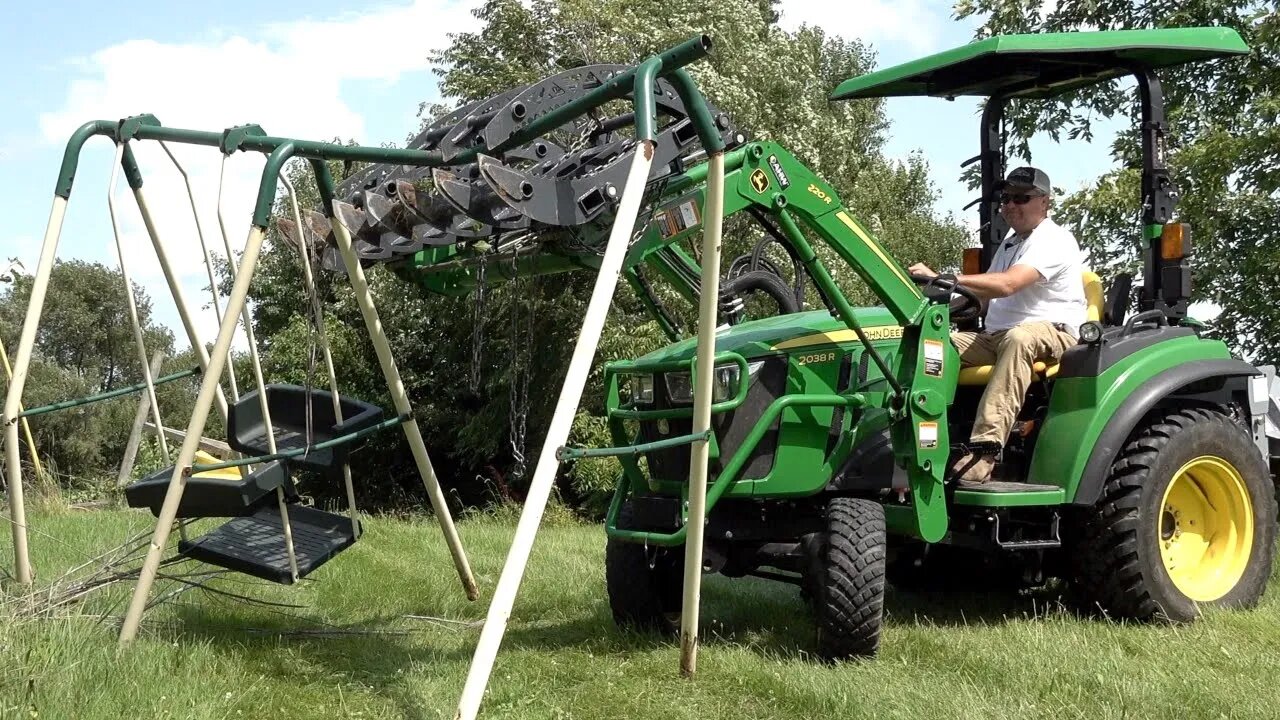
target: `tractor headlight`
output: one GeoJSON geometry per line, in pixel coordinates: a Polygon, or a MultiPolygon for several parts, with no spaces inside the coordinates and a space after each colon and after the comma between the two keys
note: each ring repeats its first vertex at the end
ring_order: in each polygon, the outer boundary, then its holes
{"type": "Polygon", "coordinates": [[[653,404],[654,400],[654,379],[652,374],[644,374],[640,375],[630,375],[631,399],[633,403],[640,405],[646,405],[653,404]]]}
{"type": "MultiPolygon", "coordinates": [[[[712,402],[716,403],[729,400],[736,396],[740,383],[740,366],[735,363],[716,366],[713,371],[712,390],[712,402]]],[[[665,381],[669,399],[674,404],[691,404],[693,400],[693,388],[691,372],[672,372],[665,374],[665,381]]],[[[748,364],[748,382],[756,376],[765,361],[759,360],[748,364]]]]}
{"type": "Polygon", "coordinates": [[[1095,321],[1088,321],[1080,325],[1079,330],[1079,340],[1088,344],[1094,344],[1100,341],[1102,337],[1103,331],[1102,325],[1095,321]]]}

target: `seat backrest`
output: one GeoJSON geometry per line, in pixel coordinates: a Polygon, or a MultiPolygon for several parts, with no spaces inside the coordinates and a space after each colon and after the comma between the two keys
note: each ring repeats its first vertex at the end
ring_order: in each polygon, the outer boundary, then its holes
{"type": "Polygon", "coordinates": [[[1131,273],[1121,273],[1114,278],[1108,288],[1104,309],[1103,323],[1110,326],[1118,326],[1123,324],[1129,309],[1133,278],[1131,273]]]}
{"type": "Polygon", "coordinates": [[[1103,318],[1104,295],[1100,278],[1093,271],[1085,270],[1082,275],[1084,290],[1087,306],[1087,320],[1101,322],[1103,318]]]}

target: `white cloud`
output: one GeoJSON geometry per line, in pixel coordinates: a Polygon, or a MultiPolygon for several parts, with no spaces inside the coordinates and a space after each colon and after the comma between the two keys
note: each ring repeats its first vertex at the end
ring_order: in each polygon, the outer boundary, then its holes
{"type": "Polygon", "coordinates": [[[936,51],[942,33],[941,24],[949,19],[950,4],[936,0],[848,0],[836,3],[823,3],[810,0],[783,0],[779,3],[780,23],[785,29],[794,30],[803,24],[820,27],[828,33],[851,39],[860,39],[878,46],[889,44],[906,46],[916,53],[936,51]]]}
{"type": "MultiPolygon", "coordinates": [[[[167,126],[211,130],[254,122],[271,135],[326,140],[337,137],[367,141],[367,119],[381,108],[352,106],[343,96],[343,83],[394,83],[404,74],[428,70],[428,54],[447,43],[446,33],[465,30],[476,21],[468,12],[477,0],[415,0],[410,4],[386,5],[326,19],[269,24],[227,36],[182,43],[140,38],[110,46],[67,64],[74,74],[61,107],[39,117],[42,140],[60,147],[76,127],[91,119],[115,119],[148,111],[167,126]]],[[[133,144],[146,179],[144,192],[173,267],[179,272],[190,309],[201,317],[198,331],[207,343],[217,334],[212,312],[199,312],[209,301],[204,265],[185,185],[156,142],[133,144]]],[[[133,279],[146,288],[184,346],[185,336],[171,308],[169,293],[133,200],[123,180],[118,183],[117,206],[123,230],[122,238],[133,279]]],[[[231,247],[242,249],[262,167],[262,156],[238,154],[228,160],[223,202],[231,247]]],[[[214,149],[171,145],[195,186],[205,240],[218,255],[224,255],[215,207],[221,155],[214,149]]],[[[105,194],[105,179],[83,182],[89,173],[103,173],[110,152],[94,142],[87,148],[77,182],[77,196],[105,194]]],[[[115,266],[115,251],[105,206],[91,224],[94,236],[107,239],[109,264],[115,266]]]]}

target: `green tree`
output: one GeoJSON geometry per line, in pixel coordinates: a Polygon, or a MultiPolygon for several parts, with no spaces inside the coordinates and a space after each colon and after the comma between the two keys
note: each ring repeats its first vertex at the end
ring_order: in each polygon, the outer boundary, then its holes
{"type": "MultiPolygon", "coordinates": [[[[1280,359],[1280,307],[1274,302],[1280,256],[1280,229],[1273,220],[1280,214],[1280,20],[1274,3],[1251,0],[1059,0],[963,0],[954,7],[959,18],[976,16],[984,20],[978,34],[1203,26],[1224,26],[1236,29],[1251,47],[1249,55],[1160,71],[1173,142],[1167,159],[1182,194],[1176,216],[1193,227],[1196,299],[1217,304],[1222,308],[1213,325],[1214,332],[1241,354],[1263,363],[1280,359]]],[[[1007,127],[1013,150],[1029,158],[1026,140],[1038,130],[1069,139],[1088,139],[1094,119],[1119,115],[1134,119],[1133,130],[1122,132],[1112,148],[1116,166],[1086,190],[1065,199],[1060,208],[1100,268],[1113,272],[1123,269],[1140,270],[1138,174],[1140,170],[1136,93],[1129,83],[1115,82],[1067,95],[1057,101],[1021,104],[1014,109],[1007,127]]]]}
{"type": "MultiPolygon", "coordinates": [[[[73,260],[57,263],[52,270],[29,375],[24,388],[24,403],[28,408],[81,397],[142,381],[143,374],[128,312],[121,273],[99,264],[73,260]]],[[[110,472],[118,465],[130,430],[138,395],[38,416],[30,420],[39,451],[62,475],[87,476],[110,472]]],[[[15,353],[34,278],[30,275],[17,275],[0,296],[0,336],[11,353],[15,353]]],[[[172,357],[174,352],[172,332],[154,322],[151,299],[143,289],[134,285],[140,323],[148,353],[159,350],[172,357]]],[[[180,383],[157,387],[162,416],[168,426],[190,413],[190,400],[180,383]]],[[[165,365],[166,371],[195,365],[188,359],[165,365]]]]}
{"type": "MultiPolygon", "coordinates": [[[[450,45],[435,55],[446,104],[423,106],[424,124],[459,105],[587,63],[629,63],[704,31],[715,39],[712,57],[689,68],[705,94],[753,138],[779,140],[834,185],[853,212],[866,220],[899,258],[953,265],[966,238],[956,222],[937,214],[927,166],[919,156],[899,164],[881,153],[887,125],[880,100],[830,104],[826,94],[843,79],[872,70],[875,55],[865,45],[826,36],[817,28],[783,31],[769,0],[738,0],[711,4],[675,1],[491,0],[477,9],[478,30],[452,35],[450,45]]],[[[498,285],[458,298],[423,296],[376,265],[368,271],[382,319],[439,474],[466,503],[484,499],[488,486],[519,497],[523,484],[512,476],[521,450],[531,471],[553,409],[595,277],[584,272],[498,285]],[[527,441],[522,449],[510,429],[524,425],[527,441]]],[[[274,235],[254,287],[259,340],[274,378],[305,376],[312,341],[296,250],[274,235]]],[[[355,304],[345,281],[330,275],[317,287],[332,324],[352,333],[338,366],[344,391],[388,406],[385,388],[355,304]]],[[[597,360],[638,356],[667,342],[625,285],[616,296],[597,360]]],[[[398,479],[379,488],[419,493],[408,451],[398,433],[385,433],[364,452],[370,476],[398,479]]],[[[598,365],[586,392],[573,440],[598,442],[603,401],[598,365]]],[[[561,489],[574,502],[607,486],[608,468],[584,464],[561,489]]],[[[724,263],[751,248],[761,233],[733,223],[727,229],[724,263]]],[[[831,252],[820,248],[824,260],[857,303],[875,301],[831,252]]],[[[673,310],[690,319],[697,309],[673,303],[673,310]]]]}

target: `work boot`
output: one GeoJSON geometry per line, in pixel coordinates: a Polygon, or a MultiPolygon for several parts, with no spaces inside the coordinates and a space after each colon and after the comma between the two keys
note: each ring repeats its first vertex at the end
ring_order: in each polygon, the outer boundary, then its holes
{"type": "Polygon", "coordinates": [[[958,481],[976,484],[982,484],[990,481],[993,469],[996,463],[994,455],[978,454],[967,452],[956,461],[951,468],[953,477],[958,481]]]}

